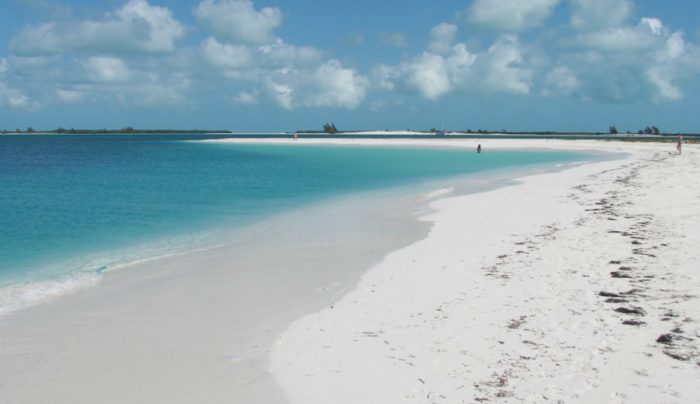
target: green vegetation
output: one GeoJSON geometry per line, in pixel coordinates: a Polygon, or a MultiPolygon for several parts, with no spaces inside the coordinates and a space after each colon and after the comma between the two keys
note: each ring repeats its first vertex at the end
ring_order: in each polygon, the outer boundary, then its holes
{"type": "Polygon", "coordinates": [[[23,131],[19,129],[13,131],[5,130],[0,131],[3,134],[205,134],[209,133],[226,134],[233,133],[228,130],[213,130],[195,129],[191,130],[175,129],[136,129],[132,127],[127,127],[120,129],[76,129],[72,127],[68,129],[61,127],[51,130],[35,130],[31,127],[29,127],[23,131]]]}
{"type": "Polygon", "coordinates": [[[658,135],[660,134],[660,130],[655,126],[649,127],[648,125],[647,127],[642,130],[641,128],[637,133],[640,134],[649,134],[658,135]]]}
{"type": "Polygon", "coordinates": [[[334,134],[338,133],[338,131],[334,123],[328,124],[330,123],[325,123],[323,126],[323,131],[326,133],[330,134],[334,134]]]}

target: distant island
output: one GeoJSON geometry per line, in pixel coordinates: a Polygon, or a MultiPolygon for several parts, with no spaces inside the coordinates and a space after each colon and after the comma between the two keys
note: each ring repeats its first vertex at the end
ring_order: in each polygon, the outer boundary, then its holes
{"type": "MultiPolygon", "coordinates": [[[[634,131],[620,131],[614,126],[610,126],[607,131],[595,132],[573,131],[527,131],[517,130],[513,131],[504,129],[497,130],[487,129],[459,129],[449,130],[432,128],[428,130],[416,129],[409,129],[399,131],[386,129],[384,130],[339,130],[334,123],[325,123],[320,130],[309,129],[292,131],[287,133],[306,134],[323,134],[332,135],[339,134],[343,135],[362,134],[378,134],[376,135],[395,133],[410,133],[430,135],[444,135],[448,133],[455,134],[472,135],[477,134],[492,135],[496,134],[511,135],[518,135],[557,136],[564,135],[589,136],[612,135],[641,135],[664,136],[674,136],[680,134],[661,131],[657,126],[646,126],[645,128],[634,131]]],[[[694,136],[698,134],[683,133],[694,136]]]]}
{"type": "Polygon", "coordinates": [[[60,127],[52,130],[36,130],[31,127],[29,127],[24,130],[19,129],[13,130],[4,129],[0,131],[1,134],[230,134],[233,132],[229,130],[186,129],[140,129],[131,127],[127,127],[119,129],[80,129],[70,128],[68,129],[60,127]]]}
{"type": "MultiPolygon", "coordinates": [[[[509,135],[516,136],[523,135],[546,136],[608,136],[633,137],[637,135],[654,137],[661,136],[676,136],[681,134],[693,137],[700,136],[700,134],[687,132],[677,133],[662,131],[655,126],[650,126],[634,131],[620,131],[614,126],[610,126],[607,131],[594,132],[580,131],[530,131],[502,129],[498,130],[488,129],[413,129],[397,130],[393,129],[349,130],[338,129],[334,123],[325,123],[321,129],[310,129],[271,133],[269,134],[306,135],[372,136],[403,135],[467,136],[480,135],[509,135]]],[[[23,130],[19,129],[12,130],[4,129],[0,130],[0,135],[24,134],[29,135],[54,134],[98,135],[107,134],[132,134],[136,135],[151,134],[192,134],[245,135],[249,132],[214,129],[142,129],[130,127],[126,127],[119,129],[97,129],[65,128],[61,127],[50,130],[36,130],[30,126],[23,130]]]]}

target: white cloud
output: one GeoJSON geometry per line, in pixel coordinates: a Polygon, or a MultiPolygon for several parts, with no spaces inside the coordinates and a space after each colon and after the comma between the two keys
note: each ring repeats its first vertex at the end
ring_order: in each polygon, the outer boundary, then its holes
{"type": "Polygon", "coordinates": [[[487,50],[480,52],[470,52],[464,43],[452,44],[457,28],[449,24],[440,24],[431,30],[431,41],[427,50],[420,55],[404,62],[392,70],[385,66],[375,71],[375,82],[385,89],[393,89],[397,82],[403,82],[410,88],[417,90],[421,96],[431,100],[436,100],[450,92],[499,92],[519,94],[525,94],[530,92],[532,73],[530,69],[525,67],[523,54],[517,38],[513,35],[502,35],[487,50]]]}
{"type": "Polygon", "coordinates": [[[92,81],[104,83],[126,83],[130,78],[131,74],[129,68],[121,59],[113,57],[91,57],[83,62],[83,66],[88,76],[92,81]]]}
{"type": "Polygon", "coordinates": [[[445,59],[440,55],[424,52],[421,56],[406,64],[403,69],[406,73],[408,83],[415,88],[426,98],[433,100],[437,99],[451,90],[452,86],[447,68],[445,59]]]}
{"type": "Polygon", "coordinates": [[[241,91],[234,98],[234,102],[238,104],[245,105],[255,105],[259,103],[258,94],[253,92],[241,91]]]}
{"type": "Polygon", "coordinates": [[[484,58],[487,62],[481,66],[485,68],[483,72],[483,85],[487,91],[525,94],[529,93],[532,73],[530,69],[524,67],[522,54],[517,37],[510,35],[504,35],[495,44],[490,47],[484,58]]]}
{"type": "Polygon", "coordinates": [[[683,96],[682,92],[678,86],[673,84],[673,76],[669,71],[664,71],[663,67],[651,67],[646,72],[646,76],[649,82],[656,91],[653,95],[653,101],[675,101],[681,99],[683,96]]]}
{"type": "Polygon", "coordinates": [[[654,18],[649,18],[645,17],[640,20],[640,27],[646,27],[652,34],[657,36],[666,34],[667,32],[663,24],[660,19],[654,18]]]}
{"type": "Polygon", "coordinates": [[[31,107],[31,102],[27,96],[23,94],[18,94],[16,95],[10,95],[7,100],[9,106],[13,108],[17,108],[28,109],[31,107]]]}
{"type": "Polygon", "coordinates": [[[291,110],[294,106],[294,91],[291,85],[287,84],[283,84],[277,83],[273,81],[267,81],[267,89],[271,95],[274,100],[281,106],[285,109],[291,110]]]}
{"type": "Polygon", "coordinates": [[[6,59],[2,58],[0,58],[0,75],[6,73],[9,69],[9,64],[6,59]]]}
{"type": "Polygon", "coordinates": [[[218,38],[233,43],[259,45],[275,41],[274,31],[282,22],[282,13],[277,7],[266,7],[258,11],[254,7],[253,2],[249,0],[203,0],[195,10],[195,15],[199,21],[207,25],[218,38]]]}
{"type": "Polygon", "coordinates": [[[11,40],[10,48],[15,54],[32,55],[78,52],[117,53],[126,52],[161,53],[172,52],[175,48],[175,41],[184,35],[184,31],[180,23],[174,19],[170,10],[164,7],[150,5],[147,0],[131,0],[115,12],[106,14],[104,18],[96,20],[53,22],[27,27],[11,40]]]}
{"type": "Polygon", "coordinates": [[[380,32],[378,35],[380,43],[385,46],[399,48],[405,48],[407,45],[407,40],[405,34],[398,32],[380,32]]]}
{"type": "Polygon", "coordinates": [[[77,103],[82,101],[86,98],[86,93],[82,91],[77,90],[65,89],[60,88],[56,90],[56,94],[60,100],[66,103],[77,103]]]}
{"type": "Polygon", "coordinates": [[[475,0],[473,4],[467,9],[466,13],[468,21],[476,25],[500,31],[511,32],[521,31],[525,29],[540,26],[552,13],[559,0],[475,0]]]}
{"type": "Polygon", "coordinates": [[[34,101],[21,91],[9,87],[4,83],[0,81],[0,105],[6,105],[12,108],[32,111],[40,108],[40,104],[34,101]]]}
{"type": "Polygon", "coordinates": [[[380,64],[372,68],[371,77],[372,87],[380,89],[386,91],[393,91],[396,87],[395,80],[399,77],[399,73],[396,68],[384,64],[380,64]]]}
{"type": "Polygon", "coordinates": [[[630,0],[571,0],[572,7],[571,22],[574,27],[578,29],[586,30],[615,27],[622,25],[627,19],[632,12],[633,6],[630,0]]]}
{"type": "Polygon", "coordinates": [[[429,51],[438,54],[446,54],[450,52],[457,31],[457,27],[455,25],[446,23],[441,23],[431,29],[430,34],[430,38],[429,51]]]}
{"type": "Polygon", "coordinates": [[[290,70],[278,72],[276,76],[267,80],[266,89],[272,98],[281,106],[286,109],[292,109],[298,107],[338,107],[352,109],[357,107],[363,101],[369,85],[369,80],[352,69],[343,67],[341,63],[335,60],[331,60],[312,70],[290,70]]]}
{"type": "Polygon", "coordinates": [[[545,93],[571,94],[584,99],[602,100],[608,102],[631,102],[641,100],[650,100],[654,102],[678,101],[684,97],[684,83],[700,74],[700,52],[694,44],[685,41],[681,32],[672,32],[660,19],[644,17],[635,26],[625,25],[580,32],[573,43],[580,49],[558,55],[558,65],[574,75],[577,81],[576,91],[572,91],[568,86],[556,85],[557,81],[562,84],[564,76],[550,73],[545,83],[545,93]]]}
{"type": "Polygon", "coordinates": [[[573,69],[563,66],[558,66],[547,73],[545,80],[546,89],[542,92],[546,95],[553,94],[562,94],[569,95],[575,92],[581,84],[573,69]]]}
{"type": "Polygon", "coordinates": [[[642,18],[639,24],[635,27],[620,27],[603,29],[579,34],[578,39],[578,43],[582,46],[589,48],[603,51],[632,52],[653,48],[663,42],[663,37],[667,35],[667,31],[660,20],[652,18],[642,18]]]}
{"type": "Polygon", "coordinates": [[[355,108],[361,103],[369,86],[369,80],[353,69],[347,68],[335,60],[324,61],[323,52],[311,46],[298,46],[287,43],[274,35],[274,30],[281,22],[281,12],[276,8],[267,8],[257,11],[250,0],[206,0],[201,2],[195,11],[197,18],[211,28],[216,37],[207,38],[200,46],[201,53],[209,64],[219,69],[226,78],[233,81],[245,81],[258,87],[252,91],[241,91],[231,99],[237,104],[254,105],[266,97],[286,109],[305,107],[328,107],[355,108]]]}
{"type": "Polygon", "coordinates": [[[205,59],[214,65],[227,69],[241,69],[249,66],[252,60],[252,53],[248,46],[244,45],[239,45],[223,44],[219,42],[214,38],[210,37],[202,45],[202,51],[205,59]]]}
{"type": "Polygon", "coordinates": [[[282,39],[278,39],[274,42],[259,47],[256,57],[259,66],[269,69],[276,69],[294,67],[315,66],[321,62],[323,54],[320,50],[309,46],[297,46],[285,43],[282,39]]]}
{"type": "Polygon", "coordinates": [[[210,37],[203,42],[200,48],[205,60],[210,64],[220,70],[228,79],[249,81],[262,80],[279,70],[283,71],[293,69],[315,68],[322,63],[322,52],[312,47],[300,47],[288,44],[279,39],[272,43],[260,46],[255,46],[240,44],[221,43],[217,39],[210,37]]]}

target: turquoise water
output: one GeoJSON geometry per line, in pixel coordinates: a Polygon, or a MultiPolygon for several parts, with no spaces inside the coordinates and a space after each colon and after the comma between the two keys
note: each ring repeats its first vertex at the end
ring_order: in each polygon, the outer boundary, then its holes
{"type": "Polygon", "coordinates": [[[327,198],[354,192],[402,185],[443,177],[477,172],[489,169],[547,163],[559,163],[587,159],[581,153],[536,151],[492,151],[480,155],[461,149],[364,147],[304,145],[222,144],[190,141],[188,136],[111,136],[0,136],[0,289],[29,285],[78,273],[99,273],[124,263],[212,241],[207,235],[240,227],[267,216],[327,198]]]}

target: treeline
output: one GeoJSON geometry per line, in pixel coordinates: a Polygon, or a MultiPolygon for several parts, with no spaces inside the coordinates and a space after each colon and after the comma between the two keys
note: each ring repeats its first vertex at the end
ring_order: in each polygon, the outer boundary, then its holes
{"type": "MultiPolygon", "coordinates": [[[[636,133],[637,134],[656,135],[666,135],[669,133],[662,132],[658,127],[654,126],[648,126],[643,129],[639,129],[636,133]]],[[[610,134],[618,134],[619,132],[615,126],[610,126],[609,131],[610,134]]],[[[630,134],[632,134],[629,130],[625,133],[630,134]]]]}
{"type": "Polygon", "coordinates": [[[216,133],[228,134],[233,133],[229,130],[216,130],[194,129],[190,130],[180,129],[139,129],[131,127],[127,127],[119,129],[88,129],[64,128],[60,127],[52,130],[44,130],[38,131],[30,127],[25,130],[17,129],[13,131],[5,129],[0,132],[3,134],[22,133],[27,134],[41,133],[58,134],[193,134],[216,133]]]}

